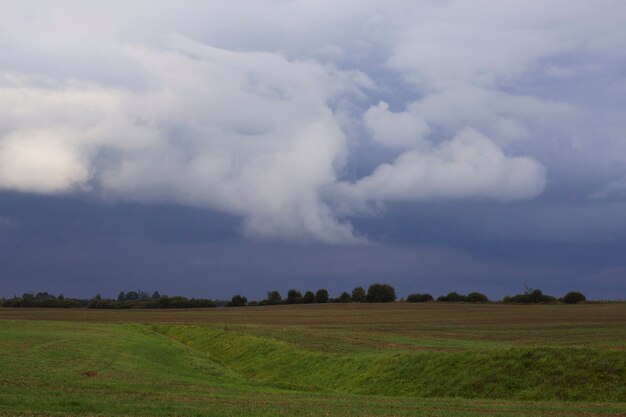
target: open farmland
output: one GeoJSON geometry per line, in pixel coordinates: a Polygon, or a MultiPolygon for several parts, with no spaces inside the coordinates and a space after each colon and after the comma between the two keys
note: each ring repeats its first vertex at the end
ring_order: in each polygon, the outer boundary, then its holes
{"type": "Polygon", "coordinates": [[[199,310],[73,310],[0,309],[0,415],[173,415],[265,416],[288,415],[314,416],[413,415],[438,416],[487,415],[621,416],[626,414],[626,304],[546,305],[525,306],[492,304],[478,305],[434,303],[418,304],[395,303],[227,308],[199,310]]]}

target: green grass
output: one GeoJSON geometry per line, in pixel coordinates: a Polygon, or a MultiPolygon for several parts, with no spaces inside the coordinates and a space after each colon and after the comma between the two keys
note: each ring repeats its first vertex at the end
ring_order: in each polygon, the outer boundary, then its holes
{"type": "Polygon", "coordinates": [[[452,397],[532,400],[599,401],[626,401],[626,355],[617,351],[602,351],[586,348],[504,348],[499,350],[446,352],[390,352],[341,355],[301,349],[287,343],[241,333],[195,326],[152,325],[154,330],[208,355],[219,363],[242,374],[247,378],[301,390],[315,389],[362,394],[419,396],[424,397],[452,397]]]}
{"type": "Polygon", "coordinates": [[[277,307],[179,312],[124,312],[99,312],[97,316],[83,310],[65,312],[0,310],[0,415],[223,416],[532,416],[626,416],[626,305],[617,304],[610,306],[582,306],[576,310],[563,305],[570,318],[552,306],[538,306],[522,309],[500,306],[468,310],[463,306],[410,307],[402,306],[327,306],[311,309],[277,307]]]}

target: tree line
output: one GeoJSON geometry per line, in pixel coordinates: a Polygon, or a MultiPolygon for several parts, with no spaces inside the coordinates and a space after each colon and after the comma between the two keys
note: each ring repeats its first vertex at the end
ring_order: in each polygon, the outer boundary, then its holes
{"type": "MultiPolygon", "coordinates": [[[[308,290],[303,293],[295,289],[290,289],[284,298],[278,290],[268,291],[266,298],[259,301],[251,300],[240,294],[233,296],[230,301],[162,295],[157,290],[151,294],[143,291],[120,292],[116,299],[103,298],[98,294],[89,299],[67,298],[62,295],[56,296],[46,292],[26,293],[21,296],[0,300],[1,307],[72,308],[121,309],[143,308],[147,309],[188,308],[263,306],[269,305],[298,304],[351,303],[349,302],[368,303],[380,303],[395,302],[397,298],[395,290],[390,284],[375,283],[369,286],[367,290],[360,286],[354,288],[350,293],[345,291],[335,298],[330,297],[328,290],[323,288],[315,291],[308,290]]],[[[500,302],[505,303],[527,304],[548,303],[558,303],[575,304],[587,301],[586,297],[580,292],[572,291],[559,298],[542,293],[539,289],[526,288],[523,293],[512,296],[505,296],[500,302]]],[[[491,302],[486,295],[479,292],[472,292],[465,294],[452,292],[435,298],[429,293],[412,293],[400,301],[412,303],[443,302],[486,303],[491,302]]]]}

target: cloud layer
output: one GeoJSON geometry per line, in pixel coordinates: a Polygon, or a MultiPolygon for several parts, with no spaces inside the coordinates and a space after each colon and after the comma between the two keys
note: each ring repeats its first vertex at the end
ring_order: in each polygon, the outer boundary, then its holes
{"type": "Polygon", "coordinates": [[[621,2],[556,1],[549,6],[532,7],[521,1],[508,1],[486,9],[477,1],[429,2],[399,2],[393,8],[378,2],[270,2],[250,1],[245,8],[191,3],[133,1],[122,7],[103,3],[9,2],[0,25],[0,44],[6,52],[0,70],[0,189],[47,194],[90,193],[111,199],[175,203],[215,209],[242,217],[242,232],[249,237],[346,243],[363,241],[350,224],[350,217],[387,202],[479,198],[507,201],[534,198],[543,192],[551,175],[575,178],[581,167],[602,186],[626,175],[626,122],[619,118],[626,86],[618,65],[626,61],[624,27],[626,8],[621,2]],[[571,87],[582,85],[606,95],[601,101],[589,92],[575,92],[571,87]],[[363,153],[375,164],[355,176],[363,153]]]}

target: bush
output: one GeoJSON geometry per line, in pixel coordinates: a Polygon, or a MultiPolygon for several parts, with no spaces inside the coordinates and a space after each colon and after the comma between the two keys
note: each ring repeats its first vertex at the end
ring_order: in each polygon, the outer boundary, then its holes
{"type": "Polygon", "coordinates": [[[153,298],[149,300],[142,304],[142,308],[149,309],[156,309],[169,308],[170,298],[166,296],[161,296],[158,298],[153,298]]]}
{"type": "Polygon", "coordinates": [[[39,293],[35,296],[32,294],[23,294],[21,298],[16,297],[4,300],[1,305],[4,307],[25,307],[48,308],[79,308],[83,306],[83,303],[79,300],[73,299],[57,298],[53,295],[46,293],[39,293]]]}
{"type": "Polygon", "coordinates": [[[338,297],[337,302],[343,303],[347,303],[352,301],[350,294],[349,295],[346,291],[342,292],[340,296],[338,297]]]}
{"type": "Polygon", "coordinates": [[[292,304],[301,303],[303,300],[302,294],[298,291],[294,289],[292,289],[288,291],[288,293],[286,301],[287,304],[292,304]]]}
{"type": "Polygon", "coordinates": [[[408,295],[407,300],[405,301],[413,303],[422,302],[426,302],[433,301],[433,296],[427,293],[425,294],[415,293],[417,294],[412,294],[408,295]]]}
{"type": "Polygon", "coordinates": [[[459,294],[455,292],[451,292],[445,296],[439,296],[436,301],[443,302],[459,302],[466,301],[466,296],[459,294]]]}
{"type": "Polygon", "coordinates": [[[318,303],[327,303],[329,300],[329,294],[327,290],[325,289],[320,289],[316,291],[315,296],[315,302],[318,303]]]}
{"type": "Polygon", "coordinates": [[[361,287],[360,286],[355,288],[352,291],[352,296],[351,294],[352,301],[357,302],[365,302],[366,300],[366,295],[365,290],[361,287]]]}
{"type": "Polygon", "coordinates": [[[370,285],[368,289],[366,297],[366,302],[392,302],[396,300],[395,289],[391,286],[387,284],[381,284],[378,283],[370,285]]]}
{"type": "Polygon", "coordinates": [[[231,300],[227,305],[229,307],[237,307],[246,306],[248,302],[247,298],[238,294],[238,295],[233,296],[231,300]]]}
{"type": "Polygon", "coordinates": [[[471,292],[465,297],[465,301],[469,302],[478,303],[484,303],[489,301],[487,296],[484,294],[477,292],[471,292]]]}
{"type": "Polygon", "coordinates": [[[274,305],[281,304],[282,302],[282,298],[279,292],[277,291],[271,291],[267,293],[267,299],[263,301],[265,302],[262,304],[269,305],[274,305]]]}
{"type": "Polygon", "coordinates": [[[562,301],[567,304],[575,304],[579,303],[584,302],[586,301],[586,297],[580,292],[574,291],[570,291],[572,292],[568,292],[563,298],[562,301]]]}
{"type": "Polygon", "coordinates": [[[302,299],[302,302],[305,304],[310,304],[315,302],[315,294],[311,291],[306,291],[302,299]]]}
{"type": "Polygon", "coordinates": [[[547,303],[555,302],[556,298],[552,296],[543,294],[541,290],[536,289],[534,290],[529,290],[523,294],[519,294],[511,297],[509,302],[524,304],[547,303]]]}
{"type": "Polygon", "coordinates": [[[88,308],[101,309],[105,309],[112,308],[111,305],[114,301],[106,299],[105,300],[99,299],[92,299],[87,305],[86,307],[88,308]]]}

